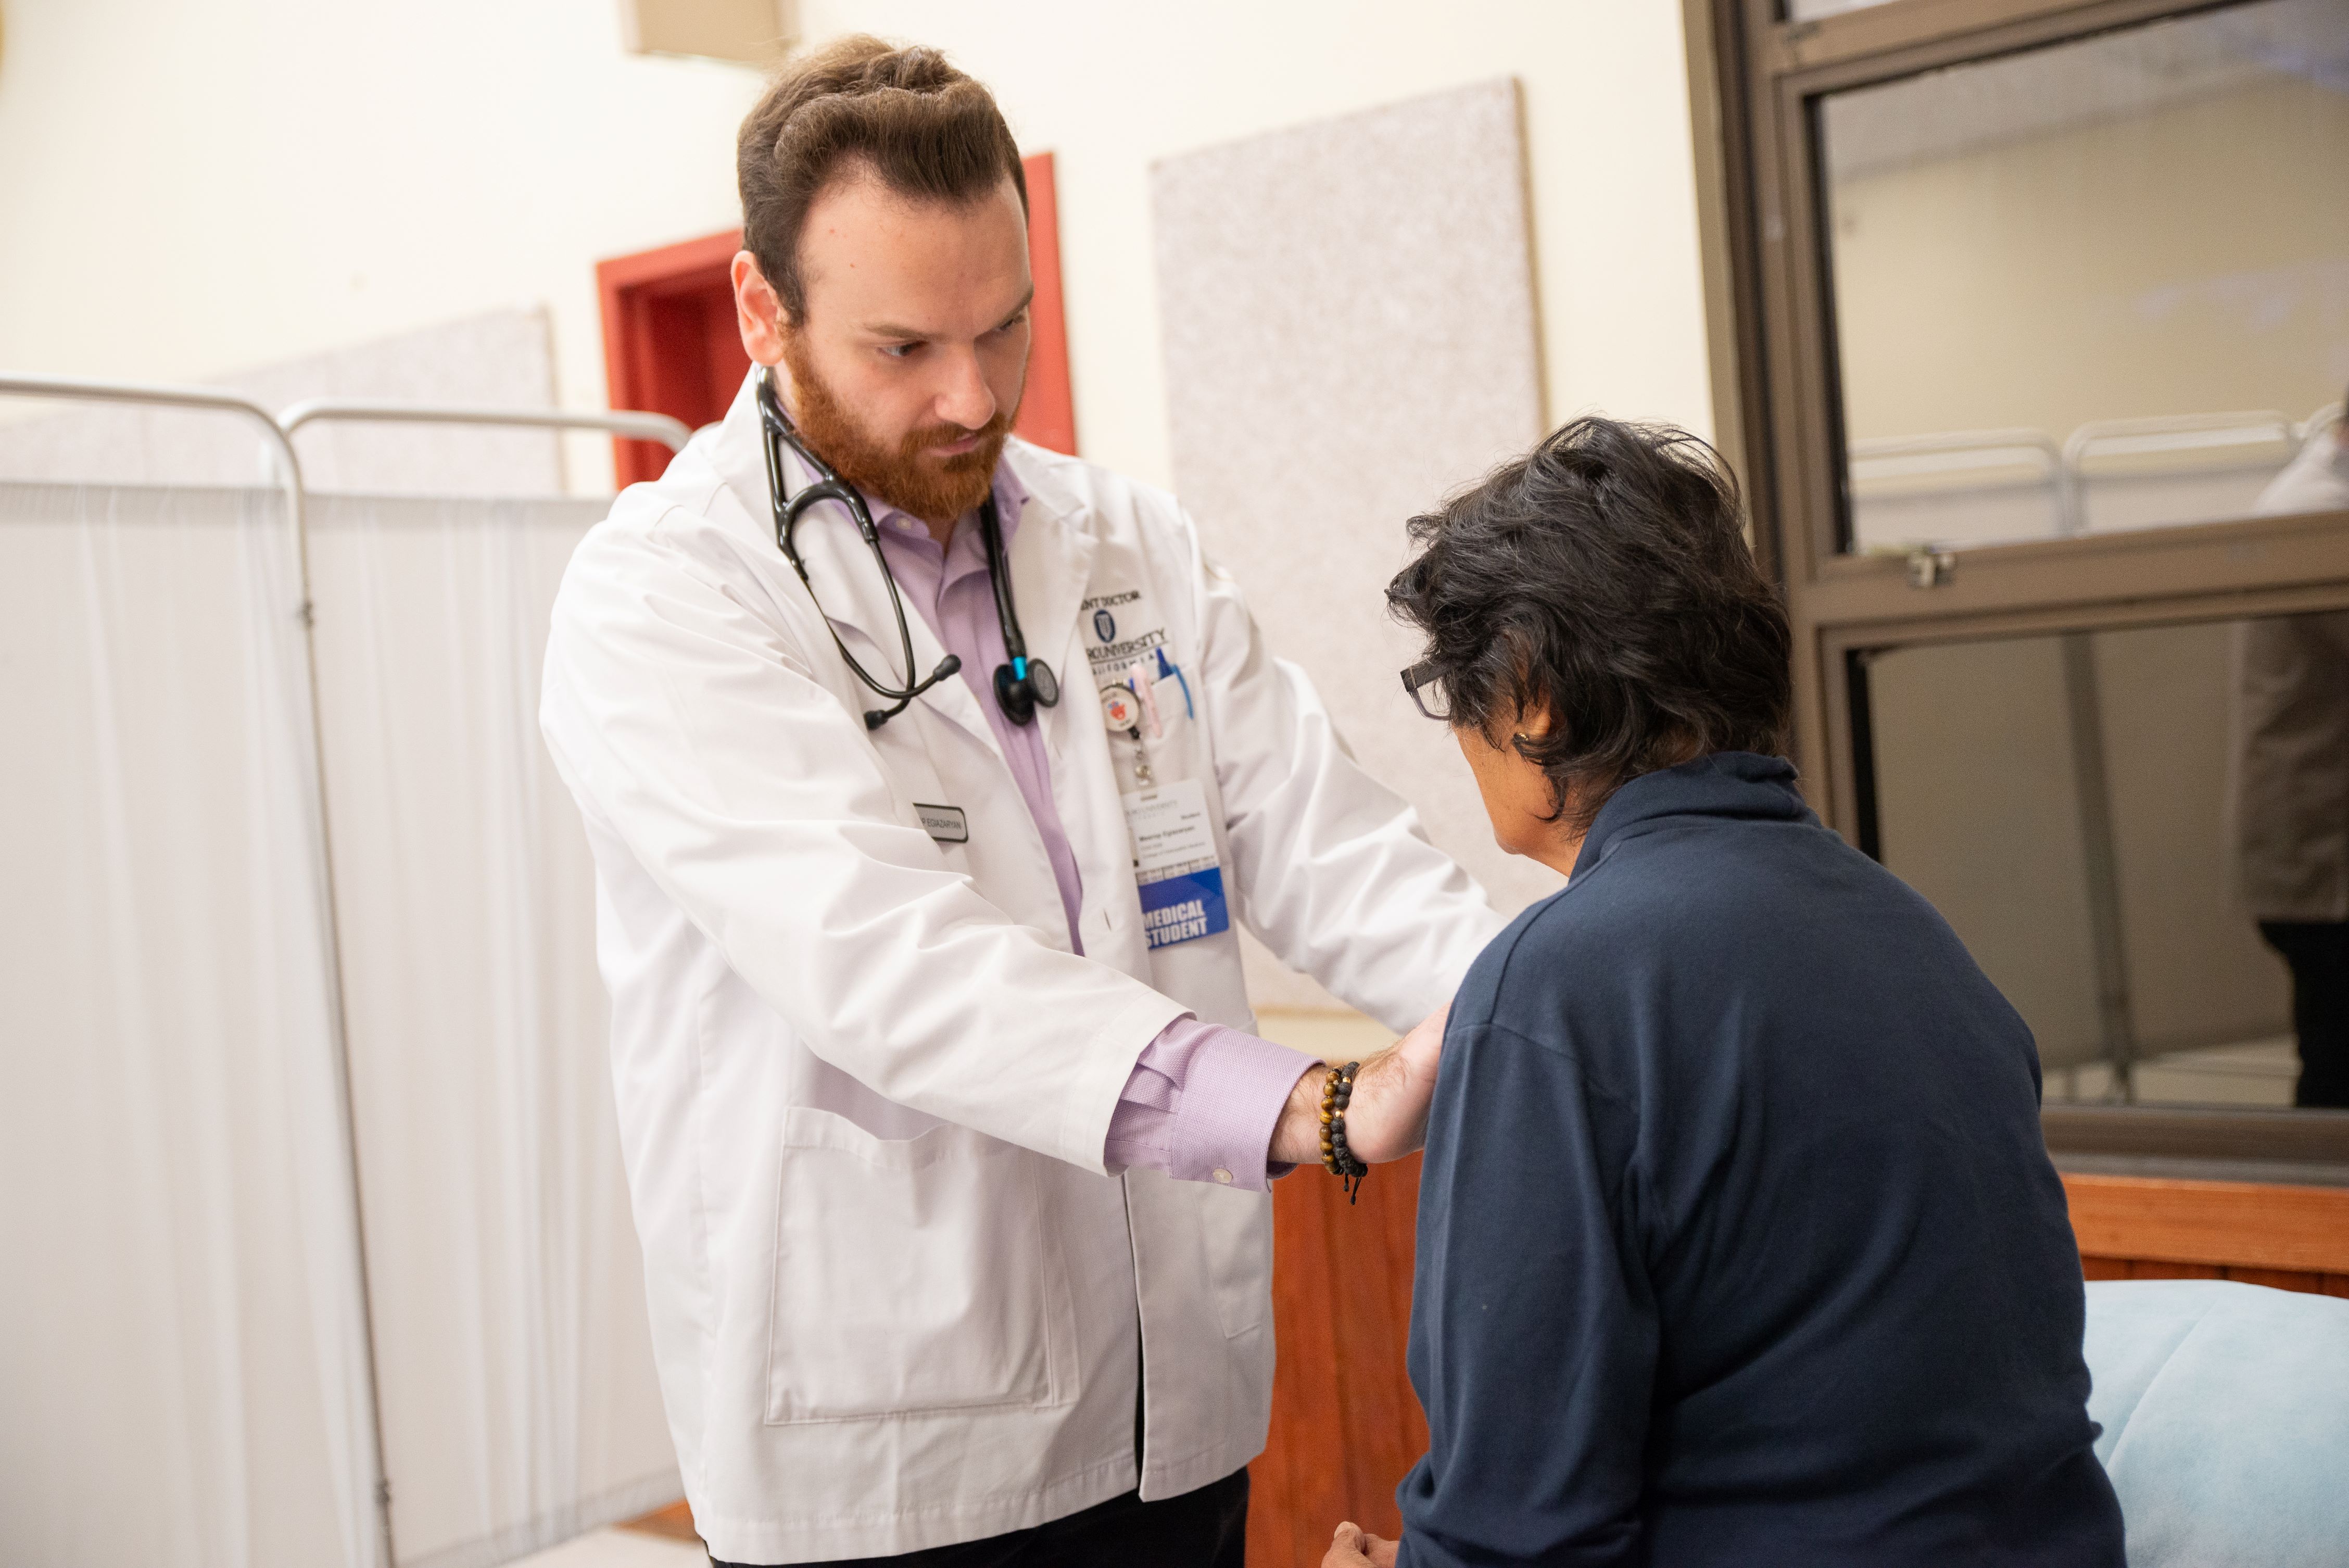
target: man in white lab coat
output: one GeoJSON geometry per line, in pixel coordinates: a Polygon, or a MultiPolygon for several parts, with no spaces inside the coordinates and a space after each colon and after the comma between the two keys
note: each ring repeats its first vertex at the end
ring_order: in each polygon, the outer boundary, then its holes
{"type": "Polygon", "coordinates": [[[697,1524],[719,1563],[1240,1563],[1247,1462],[1266,1439],[1273,1359],[1268,1180],[1321,1158],[1323,1064],[1255,1037],[1235,924],[1407,1038],[1363,1067],[1339,1149],[1377,1162],[1418,1144],[1444,1004],[1500,919],[1395,797],[1354,763],[1302,673],[1269,655],[1234,583],[1203,557],[1192,522],[1165,493],[1007,438],[1025,375],[1030,286],[1018,150],[987,91],[929,52],[852,38],[787,69],[743,126],[744,249],[733,274],[752,381],[657,482],[626,490],[571,565],[553,615],[542,719],[552,750],[583,811],[599,870],[601,964],[613,995],[616,1085],[666,1402],[697,1524]],[[810,458],[763,430],[761,378],[772,369],[773,424],[840,476],[780,546],[769,463],[792,499],[822,476],[810,458]],[[875,524],[867,541],[844,498],[853,490],[875,524]]]}

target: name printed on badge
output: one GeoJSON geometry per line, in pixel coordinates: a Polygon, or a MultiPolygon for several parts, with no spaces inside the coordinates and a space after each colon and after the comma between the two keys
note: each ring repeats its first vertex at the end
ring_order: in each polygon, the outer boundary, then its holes
{"type": "Polygon", "coordinates": [[[923,828],[934,841],[943,843],[966,843],[968,839],[967,818],[963,809],[948,805],[936,805],[915,802],[914,809],[923,828]]]}
{"type": "Polygon", "coordinates": [[[1196,780],[1180,780],[1123,796],[1148,947],[1155,949],[1221,933],[1229,929],[1228,908],[1202,783],[1196,780]]]}

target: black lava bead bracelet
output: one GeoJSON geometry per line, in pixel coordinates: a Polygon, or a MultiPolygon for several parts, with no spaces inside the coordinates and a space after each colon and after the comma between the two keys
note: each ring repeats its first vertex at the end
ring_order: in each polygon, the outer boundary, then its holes
{"type": "Polygon", "coordinates": [[[1346,1142],[1345,1118],[1360,1062],[1350,1062],[1341,1067],[1330,1068],[1325,1084],[1319,1116],[1321,1125],[1320,1151],[1324,1168],[1340,1179],[1351,1205],[1370,1168],[1351,1153],[1346,1142]]]}

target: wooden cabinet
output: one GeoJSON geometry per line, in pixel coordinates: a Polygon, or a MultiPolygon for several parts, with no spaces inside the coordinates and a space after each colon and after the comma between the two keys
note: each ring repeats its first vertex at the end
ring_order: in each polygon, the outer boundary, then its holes
{"type": "Polygon", "coordinates": [[[2064,1181],[2085,1273],[2090,1280],[2137,1278],[2223,1278],[2278,1288],[2349,1296],[2349,1188],[2068,1174],[2064,1181]]]}
{"type": "Polygon", "coordinates": [[[1252,1466],[1248,1561],[1269,1568],[1319,1564],[1337,1523],[1347,1519],[1390,1539],[1400,1531],[1394,1488],[1427,1449],[1427,1426],[1405,1372],[1420,1158],[1374,1169],[1350,1206],[1339,1182],[1320,1171],[1301,1170],[1274,1184],[1275,1228],[1274,1306],[1278,1360],[1268,1449],[1252,1466]]]}

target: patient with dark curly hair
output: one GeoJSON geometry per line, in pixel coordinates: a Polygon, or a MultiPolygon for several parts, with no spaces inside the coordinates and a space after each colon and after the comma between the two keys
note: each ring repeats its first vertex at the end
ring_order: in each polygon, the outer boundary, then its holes
{"type": "Polygon", "coordinates": [[[1400,1487],[1401,1542],[1340,1526],[1324,1565],[1645,1564],[1661,1568],[1887,1568],[1990,1564],[2121,1568],[2123,1525],[2086,1412],[2083,1280],[2064,1194],[2041,1138],[2037,1054],[2029,1030],[1927,902],[1819,822],[1787,758],[1790,634],[1777,595],[1747,549],[1734,481],[1710,447],[1680,430],[1584,418],[1410,528],[1423,550],[1390,586],[1391,606],[1427,645],[1404,685],[1457,738],[1503,847],[1568,873],[1566,888],[1526,911],[1480,955],[1450,1010],[1422,1172],[1408,1368],[1429,1420],[1430,1449],[1400,1487]]]}

